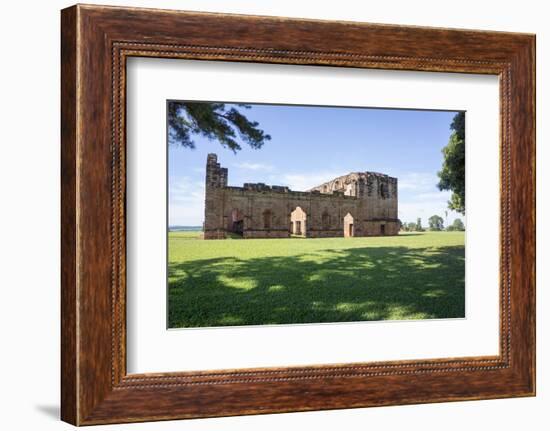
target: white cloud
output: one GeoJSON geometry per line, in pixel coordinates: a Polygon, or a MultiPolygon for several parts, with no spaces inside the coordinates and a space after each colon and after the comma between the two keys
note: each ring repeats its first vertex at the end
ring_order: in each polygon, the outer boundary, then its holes
{"type": "Polygon", "coordinates": [[[438,178],[436,174],[422,173],[406,173],[398,178],[398,183],[399,191],[405,191],[409,190],[414,191],[432,191],[438,182],[438,178]]]}
{"type": "Polygon", "coordinates": [[[455,211],[449,210],[447,204],[451,197],[451,191],[440,191],[437,186],[438,178],[436,174],[420,173],[406,173],[398,177],[398,191],[399,195],[398,210],[398,217],[404,222],[416,222],[416,218],[420,217],[424,226],[427,226],[428,218],[434,215],[439,215],[445,220],[446,224],[451,223],[457,218],[464,220],[463,216],[455,211]],[[447,217],[444,215],[447,210],[447,217]]]}
{"type": "Polygon", "coordinates": [[[272,172],[274,169],[274,167],[270,165],[259,163],[244,162],[240,162],[240,163],[233,164],[234,167],[245,170],[258,171],[268,172],[272,172]]]}
{"type": "Polygon", "coordinates": [[[194,181],[190,178],[185,176],[175,178],[170,180],[169,189],[169,225],[186,225],[195,226],[202,225],[204,218],[204,208],[205,188],[204,181],[194,181]]]}
{"type": "Polygon", "coordinates": [[[419,193],[415,195],[415,200],[430,201],[440,201],[445,200],[445,202],[450,199],[451,195],[451,192],[446,191],[442,191],[436,190],[438,191],[419,193]]]}
{"type": "Polygon", "coordinates": [[[434,200],[423,200],[404,202],[400,201],[398,204],[398,217],[403,222],[415,222],[419,216],[422,220],[423,226],[427,226],[429,217],[433,215],[438,215],[442,217],[446,223],[452,223],[457,218],[464,220],[464,217],[460,214],[447,208],[447,201],[450,197],[450,193],[442,192],[442,199],[434,200]],[[445,211],[447,211],[447,216],[445,215],[445,211]]]}

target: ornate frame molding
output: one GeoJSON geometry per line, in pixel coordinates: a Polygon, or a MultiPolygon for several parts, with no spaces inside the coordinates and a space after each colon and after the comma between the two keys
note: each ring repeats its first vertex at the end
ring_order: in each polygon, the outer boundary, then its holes
{"type": "Polygon", "coordinates": [[[89,424],[337,408],[533,395],[535,370],[534,285],[535,197],[534,180],[534,35],[345,23],[79,5],[62,11],[62,419],[74,424],[89,424]],[[501,211],[500,352],[498,356],[279,368],[126,375],[125,194],[126,59],[131,56],[335,66],[365,68],[495,74],[500,77],[501,131],[501,211]],[[256,35],[253,30],[263,27],[277,28],[284,38],[267,32],[256,35]],[[201,30],[206,25],[224,29],[218,33],[207,33],[201,30]],[[336,42],[327,36],[336,32],[341,36],[336,42]],[[319,41],[307,40],[313,34],[319,41]],[[530,215],[520,219],[518,213],[530,215]]]}

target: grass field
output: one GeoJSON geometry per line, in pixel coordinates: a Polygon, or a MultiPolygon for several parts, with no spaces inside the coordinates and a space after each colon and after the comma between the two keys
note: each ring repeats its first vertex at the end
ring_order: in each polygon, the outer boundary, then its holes
{"type": "Polygon", "coordinates": [[[393,237],[308,239],[255,239],[201,240],[199,232],[170,232],[168,277],[169,301],[169,328],[186,327],[364,321],[369,320],[392,320],[465,317],[464,265],[464,232],[442,232],[408,233],[393,237]]]}

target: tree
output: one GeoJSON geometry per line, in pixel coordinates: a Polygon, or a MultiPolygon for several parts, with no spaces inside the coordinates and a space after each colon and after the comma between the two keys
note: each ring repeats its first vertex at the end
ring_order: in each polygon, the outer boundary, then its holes
{"type": "Polygon", "coordinates": [[[434,215],[430,217],[428,221],[429,225],[429,229],[432,231],[439,231],[443,230],[443,218],[437,215],[434,215]]]}
{"type": "Polygon", "coordinates": [[[217,140],[223,147],[228,148],[234,152],[241,150],[241,146],[237,140],[237,136],[252,148],[257,149],[261,148],[266,141],[270,140],[271,136],[259,128],[259,122],[251,121],[236,108],[251,109],[251,105],[243,104],[226,105],[222,103],[188,102],[171,101],[168,105],[168,140],[170,144],[195,149],[194,135],[202,136],[210,140],[217,140]]]}
{"type": "Polygon", "coordinates": [[[421,218],[417,218],[417,221],[415,227],[415,231],[421,232],[425,231],[424,230],[421,223],[421,218]]]}
{"type": "Polygon", "coordinates": [[[401,230],[407,232],[414,230],[415,224],[416,223],[412,223],[400,222],[401,230]],[[412,229],[411,227],[412,224],[412,229]]]}
{"type": "Polygon", "coordinates": [[[409,222],[408,224],[407,222],[407,230],[411,232],[416,230],[416,228],[417,224],[413,222],[409,222]]]}
{"type": "Polygon", "coordinates": [[[459,219],[455,219],[453,223],[447,227],[447,230],[450,231],[464,231],[465,229],[464,223],[459,219]]]}
{"type": "Polygon", "coordinates": [[[452,191],[451,199],[448,203],[449,208],[465,215],[465,112],[459,112],[454,117],[450,127],[452,131],[448,143],[442,150],[444,159],[442,169],[438,174],[440,180],[437,185],[440,190],[448,190],[452,191]]]}

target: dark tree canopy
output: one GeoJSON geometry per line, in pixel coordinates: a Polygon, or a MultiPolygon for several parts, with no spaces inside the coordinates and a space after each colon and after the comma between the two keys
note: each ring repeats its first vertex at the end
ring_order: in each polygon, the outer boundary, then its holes
{"type": "Polygon", "coordinates": [[[459,219],[455,219],[453,223],[447,227],[447,230],[450,231],[464,231],[465,229],[464,223],[459,219]]]}
{"type": "Polygon", "coordinates": [[[417,224],[413,222],[406,223],[405,221],[405,223],[401,223],[401,230],[407,232],[412,232],[416,230],[417,224]]]}
{"type": "Polygon", "coordinates": [[[437,187],[441,190],[448,190],[452,191],[451,199],[448,203],[449,208],[465,215],[465,112],[460,112],[455,115],[450,126],[452,132],[447,145],[443,148],[442,152],[444,157],[442,170],[437,173],[440,179],[437,187]]]}
{"type": "Polygon", "coordinates": [[[422,228],[421,218],[417,218],[417,220],[415,230],[419,232],[425,231],[424,230],[423,226],[422,228]]]}
{"type": "Polygon", "coordinates": [[[237,138],[246,143],[252,148],[257,149],[261,148],[266,141],[270,140],[271,136],[259,128],[259,122],[251,121],[237,109],[250,109],[251,105],[243,104],[233,104],[228,106],[224,103],[200,102],[188,102],[170,101],[168,105],[168,140],[170,145],[179,145],[189,148],[195,148],[194,136],[202,136],[211,140],[216,140],[224,147],[236,152],[242,149],[237,138]]]}
{"type": "Polygon", "coordinates": [[[413,232],[413,231],[422,232],[425,230],[422,226],[421,220],[419,217],[416,222],[402,223],[400,228],[404,231],[413,232]]]}
{"type": "Polygon", "coordinates": [[[443,230],[443,225],[444,223],[443,218],[437,215],[433,215],[428,219],[429,227],[431,231],[439,231],[443,230]]]}

